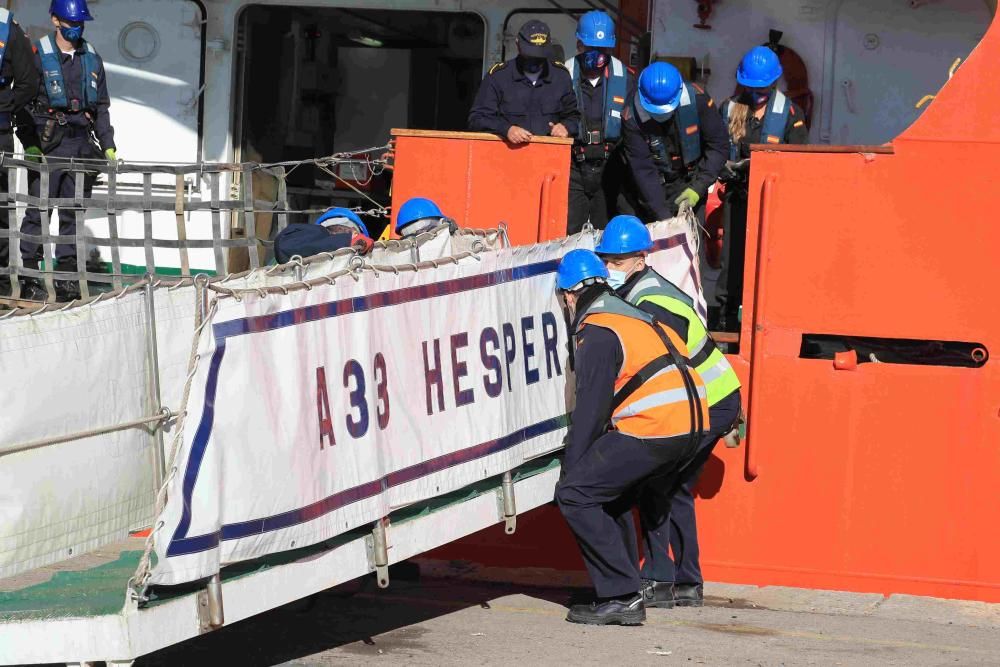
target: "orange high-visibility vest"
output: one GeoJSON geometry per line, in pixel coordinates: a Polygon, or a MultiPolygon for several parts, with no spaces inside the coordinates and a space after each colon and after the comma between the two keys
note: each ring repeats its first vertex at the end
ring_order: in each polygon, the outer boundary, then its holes
{"type": "MultiPolygon", "coordinates": [[[[696,396],[689,400],[690,393],[681,370],[671,361],[667,361],[662,368],[627,395],[613,411],[612,426],[621,433],[642,439],[654,439],[688,435],[709,428],[709,414],[705,384],[692,366],[685,370],[691,379],[696,396]]],[[[598,300],[583,318],[580,326],[600,326],[614,333],[622,346],[625,357],[614,386],[616,397],[638,374],[660,358],[669,353],[661,337],[653,327],[658,327],[666,336],[680,355],[686,359],[688,351],[684,341],[674,332],[660,323],[653,323],[646,313],[614,299],[606,297],[598,300]]]]}

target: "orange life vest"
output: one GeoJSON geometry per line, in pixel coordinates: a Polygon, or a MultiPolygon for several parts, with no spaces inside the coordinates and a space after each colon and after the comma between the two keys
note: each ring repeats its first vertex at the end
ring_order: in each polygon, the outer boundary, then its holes
{"type": "Polygon", "coordinates": [[[692,366],[683,371],[675,363],[664,341],[665,337],[685,362],[689,352],[683,340],[669,328],[653,321],[647,313],[609,295],[598,299],[588,310],[579,327],[598,326],[614,332],[624,351],[624,361],[615,383],[616,400],[612,415],[612,426],[621,433],[642,439],[655,439],[696,434],[709,428],[708,407],[704,382],[692,366]],[[692,399],[685,375],[689,378],[694,395],[692,399]],[[657,370],[647,377],[651,368],[657,370]],[[639,375],[638,387],[634,380],[639,375]],[[627,395],[621,396],[627,386],[627,395]]]}

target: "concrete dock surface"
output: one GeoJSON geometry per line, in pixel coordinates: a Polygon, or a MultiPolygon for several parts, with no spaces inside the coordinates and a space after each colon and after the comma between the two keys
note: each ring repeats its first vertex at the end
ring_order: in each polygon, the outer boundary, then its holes
{"type": "Polygon", "coordinates": [[[136,666],[225,664],[306,666],[353,665],[850,665],[1000,665],[1000,605],[899,595],[866,594],[708,583],[705,607],[668,610],[650,609],[643,627],[594,627],[571,624],[564,620],[569,599],[586,595],[580,575],[533,570],[480,570],[466,563],[420,562],[420,576],[395,577],[389,589],[379,590],[371,579],[354,582],[142,658],[136,666]]]}

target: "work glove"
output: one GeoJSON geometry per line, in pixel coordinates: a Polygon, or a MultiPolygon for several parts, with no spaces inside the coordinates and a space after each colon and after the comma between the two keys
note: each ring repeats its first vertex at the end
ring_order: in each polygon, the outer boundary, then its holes
{"type": "Polygon", "coordinates": [[[39,163],[43,162],[44,154],[40,147],[35,146],[31,146],[26,148],[24,152],[26,161],[27,160],[39,163]]]}
{"type": "Polygon", "coordinates": [[[701,198],[697,192],[690,188],[686,188],[674,201],[674,204],[679,207],[685,202],[686,202],[690,205],[692,209],[697,205],[701,198]]]}
{"type": "Polygon", "coordinates": [[[749,159],[738,161],[727,161],[720,173],[719,179],[725,183],[730,183],[745,180],[749,165],[749,159]]]}
{"type": "Polygon", "coordinates": [[[738,174],[744,174],[748,171],[750,162],[749,158],[736,161],[726,161],[726,167],[738,174]]]}
{"type": "Polygon", "coordinates": [[[367,254],[373,249],[373,240],[365,235],[359,234],[353,234],[351,242],[351,247],[360,254],[367,254]]]}
{"type": "Polygon", "coordinates": [[[115,148],[109,148],[104,151],[104,154],[107,160],[113,162],[117,161],[117,154],[115,148]]]}

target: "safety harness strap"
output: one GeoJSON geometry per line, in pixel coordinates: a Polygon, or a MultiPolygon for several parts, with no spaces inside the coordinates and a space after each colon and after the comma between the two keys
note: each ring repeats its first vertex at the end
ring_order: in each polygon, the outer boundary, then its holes
{"type": "Polygon", "coordinates": [[[617,141],[621,136],[621,115],[625,105],[625,99],[627,92],[627,80],[623,63],[617,58],[611,57],[611,72],[606,82],[607,87],[605,105],[605,140],[610,141],[617,141]]]}
{"type": "Polygon", "coordinates": [[[669,353],[667,353],[652,360],[639,370],[613,397],[611,411],[613,413],[636,391],[645,383],[650,380],[660,372],[674,363],[669,353]]]}
{"type": "Polygon", "coordinates": [[[761,133],[761,143],[778,144],[783,143],[785,130],[790,112],[790,106],[785,95],[780,90],[775,90],[769,103],[767,111],[764,117],[761,133]]]}
{"type": "Polygon", "coordinates": [[[670,340],[665,331],[654,321],[650,325],[662,342],[675,362],[684,382],[687,393],[687,398],[689,406],[691,429],[689,435],[689,450],[694,451],[701,439],[704,431],[704,416],[702,412],[698,391],[684,358],[670,340]]]}
{"type": "MultiPolygon", "coordinates": [[[[627,80],[623,63],[618,59],[612,56],[609,64],[610,72],[605,75],[604,125],[602,132],[603,141],[612,143],[617,142],[621,135],[621,114],[624,108],[627,91],[627,80]]],[[[578,103],[580,110],[584,108],[581,85],[581,70],[577,65],[577,58],[573,57],[564,63],[571,76],[578,103]]],[[[588,140],[587,118],[583,113],[577,138],[584,143],[593,143],[588,140]]]]}
{"type": "MultiPolygon", "coordinates": [[[[46,94],[49,108],[63,110],[68,109],[70,105],[62,70],[61,56],[50,34],[46,35],[36,42],[41,62],[46,94]]],[[[88,41],[81,56],[82,62],[80,99],[84,109],[91,109],[97,105],[98,97],[98,60],[96,52],[88,41]]]]}
{"type": "Polygon", "coordinates": [[[696,100],[697,91],[689,84],[684,82],[677,111],[677,122],[680,139],[682,157],[685,164],[690,165],[701,159],[702,153],[699,117],[696,100]]]}

